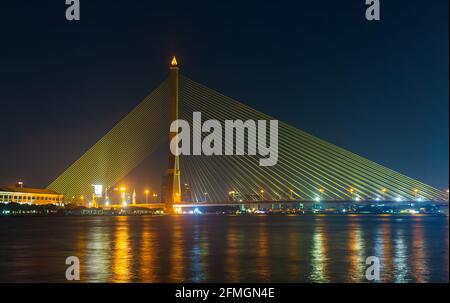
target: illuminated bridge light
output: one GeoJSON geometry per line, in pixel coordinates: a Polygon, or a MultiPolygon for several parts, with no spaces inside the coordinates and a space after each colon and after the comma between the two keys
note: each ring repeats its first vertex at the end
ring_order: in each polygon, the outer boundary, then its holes
{"type": "Polygon", "coordinates": [[[177,66],[178,65],[177,60],[175,56],[173,56],[171,62],[171,66],[177,66]]]}

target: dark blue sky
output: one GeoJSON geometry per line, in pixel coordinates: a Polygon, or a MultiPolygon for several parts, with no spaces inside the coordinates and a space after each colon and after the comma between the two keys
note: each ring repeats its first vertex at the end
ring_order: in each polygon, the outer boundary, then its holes
{"type": "Polygon", "coordinates": [[[30,185],[45,186],[95,142],[166,77],[168,60],[174,52],[180,58],[183,73],[195,80],[297,127],[407,175],[439,188],[448,187],[449,125],[448,0],[420,1],[381,0],[381,22],[368,22],[365,18],[365,0],[343,1],[225,1],[221,3],[190,1],[119,1],[81,0],[81,22],[65,21],[65,0],[35,1],[3,1],[0,5],[0,110],[1,114],[0,185],[22,179],[30,185]]]}

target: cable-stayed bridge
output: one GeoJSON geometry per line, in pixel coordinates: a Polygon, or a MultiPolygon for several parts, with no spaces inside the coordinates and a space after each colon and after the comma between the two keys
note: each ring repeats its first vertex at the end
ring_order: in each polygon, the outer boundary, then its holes
{"type": "MultiPolygon", "coordinates": [[[[278,137],[278,163],[272,166],[259,166],[260,156],[251,155],[245,150],[243,155],[184,155],[176,156],[169,154],[168,169],[163,193],[165,206],[170,209],[177,204],[183,205],[180,184],[188,183],[192,191],[192,200],[218,204],[230,201],[237,204],[254,201],[274,202],[299,201],[423,201],[448,202],[448,193],[423,183],[309,134],[283,122],[279,122],[278,137]]],[[[101,184],[106,188],[113,187],[143,161],[173,137],[169,132],[171,122],[177,119],[183,119],[193,127],[202,127],[193,118],[193,112],[200,112],[203,120],[213,119],[218,121],[235,120],[274,120],[274,118],[179,74],[176,59],[172,63],[170,77],[164,81],[137,106],[47,187],[63,194],[67,197],[92,194],[92,184],[101,184]]],[[[248,137],[250,133],[236,132],[236,137],[248,137]]]]}

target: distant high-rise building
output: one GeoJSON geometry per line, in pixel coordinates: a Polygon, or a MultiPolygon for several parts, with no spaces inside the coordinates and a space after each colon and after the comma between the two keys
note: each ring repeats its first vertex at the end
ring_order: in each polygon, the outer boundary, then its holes
{"type": "Polygon", "coordinates": [[[185,202],[192,202],[192,191],[190,186],[188,185],[190,184],[185,183],[182,187],[182,201],[185,202]]]}

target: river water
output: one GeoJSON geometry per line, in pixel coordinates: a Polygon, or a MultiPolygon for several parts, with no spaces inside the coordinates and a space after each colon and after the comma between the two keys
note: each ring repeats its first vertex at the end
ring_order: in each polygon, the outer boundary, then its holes
{"type": "Polygon", "coordinates": [[[365,282],[366,258],[370,256],[378,257],[380,261],[380,282],[449,282],[449,218],[444,216],[333,215],[275,216],[225,216],[203,215],[192,216],[28,217],[0,218],[0,282],[65,282],[66,260],[67,256],[77,256],[80,261],[82,282],[365,282]]]}

